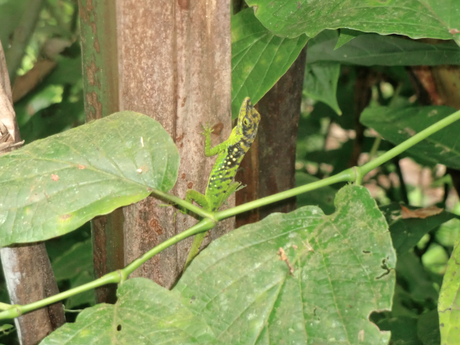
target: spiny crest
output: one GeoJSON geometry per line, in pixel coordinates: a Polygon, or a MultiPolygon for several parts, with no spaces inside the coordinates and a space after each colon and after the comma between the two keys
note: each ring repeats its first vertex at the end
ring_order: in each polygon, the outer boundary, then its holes
{"type": "Polygon", "coordinates": [[[239,114],[238,119],[237,128],[239,132],[243,137],[251,142],[253,141],[257,133],[258,127],[261,117],[257,111],[252,104],[250,97],[246,97],[243,102],[239,114]]]}

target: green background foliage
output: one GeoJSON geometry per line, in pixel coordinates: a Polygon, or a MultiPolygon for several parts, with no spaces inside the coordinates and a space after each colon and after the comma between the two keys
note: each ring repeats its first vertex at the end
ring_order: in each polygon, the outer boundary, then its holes
{"type": "MultiPolygon", "coordinates": [[[[143,279],[131,279],[120,285],[117,305],[94,305],[94,290],[75,295],[65,301],[66,308],[84,308],[73,325],[69,323],[45,339],[42,344],[110,343],[114,340],[136,344],[156,342],[213,344],[220,343],[263,344],[267,343],[388,344],[458,344],[457,259],[458,255],[459,207],[447,201],[453,186],[448,174],[435,174],[439,163],[458,170],[457,138],[458,124],[454,124],[386,163],[363,181],[372,193],[372,198],[364,187],[334,185],[297,196],[298,210],[285,215],[277,214],[239,229],[211,244],[194,262],[171,292],[143,279]],[[402,159],[411,159],[412,163],[432,173],[430,188],[444,189],[445,197],[436,203],[444,212],[425,219],[402,219],[400,203],[428,207],[427,187],[406,181],[401,166],[402,159]],[[283,247],[294,273],[277,253],[283,247]]],[[[460,29],[460,3],[446,1],[339,1],[247,0],[250,7],[232,16],[232,112],[235,117],[243,98],[249,95],[256,104],[289,68],[308,43],[301,118],[298,127],[296,179],[299,186],[319,180],[347,169],[356,143],[351,133],[330,145],[336,127],[347,133],[366,127],[360,146],[362,154],[376,157],[455,111],[447,107],[426,107],[419,103],[405,66],[459,65],[460,57],[456,29],[460,29]],[[374,75],[369,105],[362,114],[356,113],[355,88],[363,74],[374,75]],[[441,39],[446,41],[412,40],[407,37],[441,39]],[[384,138],[379,145],[375,135],[370,127],[384,138]]],[[[146,197],[152,188],[167,192],[174,186],[179,162],[176,148],[167,134],[150,118],[127,112],[71,130],[84,123],[80,49],[77,26],[77,10],[75,2],[47,0],[35,29],[17,74],[24,75],[44,57],[45,47],[56,47],[56,39],[65,47],[52,57],[57,67],[14,105],[25,147],[0,159],[0,243],[5,244],[49,239],[47,247],[61,291],[92,281],[92,252],[88,219],[146,197]],[[72,214],[75,221],[64,224],[61,217],[72,214]]],[[[27,1],[4,1],[0,5],[0,38],[6,51],[17,24],[27,11],[27,1]]],[[[1,302],[9,300],[3,283],[0,287],[1,302]]],[[[15,341],[13,332],[0,340],[9,344],[15,341]]]]}

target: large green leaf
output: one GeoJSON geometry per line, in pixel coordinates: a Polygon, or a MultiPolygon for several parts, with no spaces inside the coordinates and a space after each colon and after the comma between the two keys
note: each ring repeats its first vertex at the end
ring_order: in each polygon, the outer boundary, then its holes
{"type": "Polygon", "coordinates": [[[237,229],[209,246],[192,264],[173,290],[180,290],[187,305],[206,320],[219,341],[224,344],[387,344],[389,333],[382,333],[367,319],[371,310],[390,309],[395,280],[394,272],[395,256],[385,220],[368,191],[364,187],[346,186],[338,192],[335,200],[336,212],[328,217],[316,206],[304,207],[288,214],[272,214],[260,222],[237,229]],[[287,263],[279,260],[279,248],[283,248],[294,271],[290,275],[287,263]]]}
{"type": "Polygon", "coordinates": [[[66,324],[48,337],[42,344],[111,344],[116,343],[131,344],[208,344],[388,344],[389,334],[381,332],[367,319],[371,311],[390,309],[395,282],[395,256],[386,222],[366,188],[355,186],[346,186],[337,193],[335,204],[337,211],[328,217],[319,208],[312,206],[301,208],[288,214],[272,214],[260,222],[242,227],[216,240],[195,259],[172,291],[168,291],[145,279],[133,279],[123,283],[118,292],[118,301],[115,306],[101,305],[86,310],[77,319],[76,324],[66,324]],[[284,250],[288,262],[279,260],[280,247],[284,250]]]}
{"type": "Polygon", "coordinates": [[[286,37],[296,37],[303,34],[313,37],[323,30],[328,29],[348,28],[365,32],[373,32],[385,35],[392,34],[400,34],[415,38],[428,38],[451,39],[460,27],[460,3],[452,0],[404,0],[392,1],[358,0],[351,1],[335,0],[313,0],[309,1],[289,0],[247,0],[247,5],[255,7],[256,16],[269,30],[278,35],[286,37]]]}
{"type": "Polygon", "coordinates": [[[446,345],[460,344],[460,334],[459,330],[460,320],[460,276],[459,272],[460,254],[460,242],[457,242],[448,264],[441,289],[439,298],[438,309],[441,334],[441,344],[446,345]]]}
{"type": "MultiPolygon", "coordinates": [[[[401,109],[397,109],[389,107],[367,107],[361,115],[360,120],[363,124],[376,130],[385,139],[396,145],[401,143],[426,128],[456,111],[451,107],[432,106],[427,107],[410,107],[401,109]]],[[[458,133],[460,133],[460,122],[458,121],[428,137],[421,142],[407,150],[407,152],[434,165],[439,163],[456,169],[460,169],[460,152],[457,145],[458,137],[458,133]]]]}
{"type": "Polygon", "coordinates": [[[384,66],[401,66],[438,65],[447,64],[456,65],[460,64],[460,49],[454,42],[450,42],[435,44],[419,41],[409,40],[405,38],[396,36],[382,36],[375,34],[361,34],[337,49],[338,35],[336,31],[325,30],[309,41],[308,46],[307,63],[326,62],[336,62],[347,64],[373,66],[377,65],[384,66]]]}
{"type": "Polygon", "coordinates": [[[135,278],[124,282],[117,291],[118,299],[116,305],[100,304],[94,307],[85,309],[77,318],[76,323],[67,323],[42,341],[41,345],[97,344],[101,345],[124,344],[140,345],[163,344],[213,344],[214,337],[211,331],[204,321],[202,317],[195,315],[182,304],[179,293],[169,291],[159,286],[155,283],[145,278],[135,278]]]}
{"type": "Polygon", "coordinates": [[[142,114],[125,111],[33,143],[11,153],[0,157],[0,234],[0,246],[5,246],[9,244],[44,240],[72,231],[97,215],[106,214],[121,206],[136,202],[148,196],[154,188],[165,192],[172,188],[176,180],[179,162],[178,151],[171,138],[158,122],[142,114]]]}
{"type": "Polygon", "coordinates": [[[245,97],[250,96],[254,104],[258,102],[263,96],[279,79],[289,68],[298,56],[308,39],[304,34],[294,39],[287,39],[276,36],[266,29],[255,17],[251,9],[247,9],[240,12],[236,15],[232,16],[231,32],[232,48],[232,115],[236,117],[242,102],[245,97]]]}

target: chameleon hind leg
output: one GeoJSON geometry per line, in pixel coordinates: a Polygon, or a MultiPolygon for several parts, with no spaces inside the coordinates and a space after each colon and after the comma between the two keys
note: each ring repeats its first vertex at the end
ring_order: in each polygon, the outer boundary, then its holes
{"type": "MultiPolygon", "coordinates": [[[[203,232],[195,235],[194,240],[191,247],[186,260],[184,270],[193,259],[198,253],[202,242],[207,232],[203,232]]],[[[204,195],[194,190],[189,189],[186,193],[185,201],[192,203],[192,199],[193,200],[202,207],[207,210],[209,206],[207,199],[204,195]]]]}
{"type": "MultiPolygon", "coordinates": [[[[199,252],[199,250],[207,232],[196,234],[193,242],[191,247],[187,258],[185,264],[184,269],[186,269],[190,263],[199,252]]],[[[204,208],[208,207],[208,202],[205,196],[199,192],[192,190],[188,190],[186,196],[186,200],[190,202],[192,198],[194,200],[204,208]],[[204,203],[206,206],[200,204],[200,201],[204,203]],[[196,196],[199,200],[195,199],[196,196]],[[190,198],[188,197],[190,192],[190,198]]],[[[229,186],[228,190],[225,192],[223,200],[226,200],[230,195],[236,191],[244,187],[239,182],[235,182],[229,186]]]]}
{"type": "MultiPolygon", "coordinates": [[[[188,189],[186,193],[185,201],[192,203],[192,199],[193,200],[205,210],[208,210],[208,200],[207,200],[205,195],[203,195],[203,194],[191,189],[188,189]]],[[[187,211],[184,212],[187,213],[187,211]]]]}

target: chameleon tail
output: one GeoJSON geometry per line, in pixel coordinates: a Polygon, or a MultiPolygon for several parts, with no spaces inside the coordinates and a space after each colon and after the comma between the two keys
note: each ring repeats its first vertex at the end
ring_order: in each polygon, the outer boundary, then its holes
{"type": "Polygon", "coordinates": [[[184,270],[188,267],[190,263],[198,253],[201,245],[207,232],[196,234],[194,240],[191,247],[187,258],[185,264],[184,270]]]}

